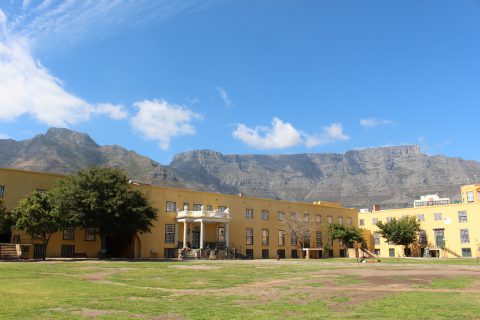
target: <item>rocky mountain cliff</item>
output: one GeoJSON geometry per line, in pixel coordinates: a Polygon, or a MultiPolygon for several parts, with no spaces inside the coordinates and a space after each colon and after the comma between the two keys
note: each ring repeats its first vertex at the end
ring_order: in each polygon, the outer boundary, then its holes
{"type": "Polygon", "coordinates": [[[47,133],[26,141],[0,140],[0,166],[40,171],[69,173],[88,166],[110,166],[122,168],[134,179],[154,184],[226,193],[236,193],[241,192],[252,196],[301,201],[340,201],[344,206],[365,207],[378,203],[389,208],[411,205],[414,199],[424,194],[437,193],[441,196],[459,199],[459,187],[464,184],[480,182],[480,162],[442,156],[430,156],[422,153],[417,146],[406,146],[375,148],[349,151],[343,154],[242,155],[227,155],[207,150],[199,150],[179,154],[174,157],[169,166],[163,166],[148,158],[126,150],[118,146],[98,146],[88,135],[64,129],[50,129],[47,133]]]}

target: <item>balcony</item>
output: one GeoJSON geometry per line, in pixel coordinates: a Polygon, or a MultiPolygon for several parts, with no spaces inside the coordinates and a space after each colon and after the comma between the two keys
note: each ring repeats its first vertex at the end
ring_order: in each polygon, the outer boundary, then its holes
{"type": "Polygon", "coordinates": [[[227,221],[231,219],[228,208],[223,211],[219,210],[208,211],[206,210],[193,211],[185,210],[186,208],[182,211],[178,211],[176,215],[176,220],[194,221],[198,221],[202,220],[209,221],[227,221]]]}

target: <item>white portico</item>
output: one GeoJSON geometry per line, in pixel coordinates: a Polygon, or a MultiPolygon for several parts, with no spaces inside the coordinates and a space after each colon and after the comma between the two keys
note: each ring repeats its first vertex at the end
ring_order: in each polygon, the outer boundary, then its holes
{"type": "Polygon", "coordinates": [[[229,224],[230,220],[229,207],[222,211],[223,210],[217,210],[207,211],[202,205],[199,211],[189,211],[187,206],[185,206],[183,211],[178,211],[176,216],[177,224],[183,224],[183,244],[184,248],[191,240],[192,248],[197,249],[204,249],[206,236],[206,224],[214,224],[218,226],[217,230],[218,234],[215,239],[215,242],[222,242],[227,248],[229,245],[229,224]],[[197,231],[199,227],[199,232],[197,231]]]}

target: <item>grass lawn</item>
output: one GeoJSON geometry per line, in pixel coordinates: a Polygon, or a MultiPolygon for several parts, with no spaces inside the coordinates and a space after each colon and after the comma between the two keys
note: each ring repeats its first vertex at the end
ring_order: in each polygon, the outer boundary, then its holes
{"type": "Polygon", "coordinates": [[[319,261],[284,260],[165,262],[92,261],[0,262],[1,300],[0,319],[187,319],[408,319],[480,319],[480,268],[475,264],[455,265],[447,261],[440,264],[414,262],[415,264],[386,262],[371,264],[360,264],[346,259],[339,261],[335,260],[319,261]]]}

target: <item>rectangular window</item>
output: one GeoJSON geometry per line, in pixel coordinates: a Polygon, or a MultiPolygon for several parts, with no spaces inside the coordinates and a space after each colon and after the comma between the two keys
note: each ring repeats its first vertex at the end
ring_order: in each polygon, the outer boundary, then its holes
{"type": "Polygon", "coordinates": [[[166,212],[176,212],[176,202],[172,201],[167,201],[166,204],[166,212]]]}
{"type": "Polygon", "coordinates": [[[285,244],[285,231],[283,230],[279,230],[278,233],[278,245],[280,246],[284,246],[285,244]]]}
{"type": "Polygon", "coordinates": [[[373,235],[374,239],[374,244],[375,246],[379,246],[380,244],[380,235],[378,233],[374,233],[373,235]]]}
{"type": "Polygon", "coordinates": [[[418,214],[417,217],[419,222],[421,222],[425,221],[425,217],[424,214],[418,214]]]}
{"type": "Polygon", "coordinates": [[[340,249],[339,252],[339,256],[344,258],[345,256],[346,258],[346,250],[344,249],[340,249]]]}
{"type": "Polygon", "coordinates": [[[470,243],[469,236],[469,230],[467,229],[460,229],[460,235],[461,243],[470,243]]]}
{"type": "Polygon", "coordinates": [[[21,240],[20,235],[15,235],[13,236],[13,240],[12,242],[16,244],[20,244],[21,242],[21,240]]]}
{"type": "Polygon", "coordinates": [[[269,257],[269,250],[267,249],[262,249],[262,259],[268,259],[269,257]]]}
{"type": "Polygon", "coordinates": [[[278,216],[278,221],[283,221],[285,220],[285,216],[284,212],[278,212],[277,218],[278,216]]]}
{"type": "Polygon", "coordinates": [[[372,218],[372,225],[376,225],[378,222],[378,218],[372,218]]]}
{"type": "Polygon", "coordinates": [[[253,249],[246,249],[246,253],[247,259],[253,259],[254,257],[254,253],[253,249]]]}
{"type": "Polygon", "coordinates": [[[394,248],[390,248],[389,251],[389,257],[395,257],[395,249],[394,248]]]}
{"type": "Polygon", "coordinates": [[[332,220],[332,216],[327,216],[327,222],[328,224],[332,224],[333,218],[332,220]]]}
{"type": "Polygon", "coordinates": [[[317,248],[321,248],[323,246],[322,233],[321,231],[316,231],[316,244],[317,248]]]}
{"type": "Polygon", "coordinates": [[[461,224],[462,223],[469,221],[467,219],[467,211],[458,211],[458,220],[461,224]]]}
{"type": "Polygon", "coordinates": [[[468,193],[467,191],[467,202],[474,202],[474,195],[473,191],[469,191],[468,193]]]}
{"type": "Polygon", "coordinates": [[[246,219],[253,219],[254,214],[254,210],[252,209],[246,209],[246,219]]]}
{"type": "Polygon", "coordinates": [[[225,242],[225,227],[218,227],[218,242],[222,243],[225,242]]]}
{"type": "Polygon", "coordinates": [[[392,217],[386,217],[386,222],[388,223],[392,221],[392,217]]]}
{"type": "Polygon", "coordinates": [[[347,220],[347,225],[352,225],[352,218],[348,217],[347,220]]]}
{"type": "Polygon", "coordinates": [[[85,229],[85,233],[84,240],[87,241],[95,241],[96,235],[96,228],[94,227],[88,227],[85,229]]]}
{"type": "Polygon", "coordinates": [[[246,245],[253,245],[253,229],[251,228],[247,228],[246,231],[246,245]]]}
{"type": "Polygon", "coordinates": [[[303,222],[309,222],[310,220],[310,214],[308,213],[304,213],[303,218],[303,222]]]}
{"type": "Polygon", "coordinates": [[[365,220],[363,219],[359,219],[359,224],[360,226],[364,226],[365,224],[365,220]]]}
{"type": "Polygon", "coordinates": [[[343,224],[343,217],[338,217],[338,222],[339,224],[343,224]]]}
{"type": "Polygon", "coordinates": [[[62,245],[61,248],[61,257],[73,258],[75,254],[75,246],[73,245],[62,245]]]}
{"type": "Polygon", "coordinates": [[[426,245],[427,243],[427,235],[425,230],[421,230],[419,233],[419,243],[422,245],[426,245]]]}
{"type": "Polygon", "coordinates": [[[226,206],[219,206],[218,209],[220,212],[224,213],[226,209],[226,206]]]}
{"type": "Polygon", "coordinates": [[[74,240],[75,228],[73,227],[69,227],[65,229],[63,233],[63,240],[74,240]]]}
{"type": "Polygon", "coordinates": [[[174,243],[175,233],[175,225],[173,224],[165,224],[165,243],[174,243]]]}
{"type": "Polygon", "coordinates": [[[297,214],[295,212],[291,212],[293,213],[290,213],[290,220],[292,221],[296,221],[297,219],[297,214]]]}
{"type": "Polygon", "coordinates": [[[315,219],[316,223],[321,223],[321,215],[316,215],[315,219]]]}
{"type": "Polygon", "coordinates": [[[202,204],[193,204],[193,211],[201,211],[202,209],[202,204]]]}
{"type": "Polygon", "coordinates": [[[3,198],[4,197],[5,187],[4,186],[0,186],[0,198],[3,198]]]}
{"type": "Polygon", "coordinates": [[[298,254],[297,250],[293,249],[291,251],[291,258],[298,258],[298,254]]]}
{"type": "Polygon", "coordinates": [[[213,211],[213,209],[212,205],[207,205],[207,211],[213,211]]]}
{"type": "Polygon", "coordinates": [[[472,257],[472,255],[471,248],[462,248],[462,257],[472,257]]]}
{"type": "Polygon", "coordinates": [[[164,248],[164,258],[175,258],[175,248],[164,248]]]}
{"type": "Polygon", "coordinates": [[[268,246],[269,244],[269,230],[267,229],[262,229],[262,245],[264,246],[268,246]]]}
{"type": "Polygon", "coordinates": [[[436,212],[438,213],[434,213],[434,219],[435,221],[439,221],[442,220],[442,213],[440,212],[436,212]]]}
{"type": "Polygon", "coordinates": [[[291,244],[292,246],[296,246],[297,244],[297,237],[295,233],[293,231],[291,234],[291,244]]]}
{"type": "Polygon", "coordinates": [[[189,210],[189,203],[184,203],[183,206],[184,211],[185,210],[189,210]]]}
{"type": "Polygon", "coordinates": [[[265,210],[262,210],[261,214],[262,220],[269,220],[269,211],[265,210]]]}
{"type": "Polygon", "coordinates": [[[278,249],[277,252],[277,257],[280,259],[285,259],[285,250],[283,249],[278,249]]]}

